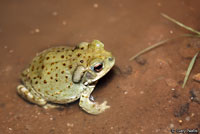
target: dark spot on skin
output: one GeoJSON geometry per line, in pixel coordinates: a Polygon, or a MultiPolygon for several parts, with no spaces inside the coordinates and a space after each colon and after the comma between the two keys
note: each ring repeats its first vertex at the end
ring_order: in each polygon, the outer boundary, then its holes
{"type": "Polygon", "coordinates": [[[41,68],[44,69],[45,66],[43,64],[41,68]]]}
{"type": "Polygon", "coordinates": [[[80,57],[81,55],[81,53],[79,53],[78,52],[77,57],[80,57]]]}
{"type": "Polygon", "coordinates": [[[41,75],[39,78],[40,79],[42,79],[41,75]]]}
{"type": "Polygon", "coordinates": [[[85,49],[83,48],[85,47],[81,47],[81,50],[85,49]]]}
{"type": "Polygon", "coordinates": [[[52,57],[55,58],[55,56],[52,57]]]}
{"type": "Polygon", "coordinates": [[[51,65],[54,65],[54,62],[52,62],[51,65]]]}
{"type": "Polygon", "coordinates": [[[63,66],[66,66],[65,62],[64,64],[63,62],[63,66]]]}
{"type": "Polygon", "coordinates": [[[58,77],[58,74],[54,75],[57,77],[58,77]]]}
{"type": "Polygon", "coordinates": [[[59,80],[55,79],[56,82],[59,80]]]}
{"type": "Polygon", "coordinates": [[[75,59],[72,60],[75,61],[75,59]]]}
{"type": "Polygon", "coordinates": [[[32,66],[32,71],[34,71],[34,66],[32,66]]]}
{"type": "Polygon", "coordinates": [[[38,70],[39,68],[40,67],[35,68],[38,70]]]}
{"type": "Polygon", "coordinates": [[[85,61],[81,60],[79,61],[82,63],[85,61]]]}
{"type": "Polygon", "coordinates": [[[64,74],[64,71],[61,71],[62,74],[64,74]]]}
{"type": "Polygon", "coordinates": [[[62,48],[63,51],[65,48],[62,48]]]}
{"type": "Polygon", "coordinates": [[[60,50],[57,50],[57,52],[60,52],[60,50]]]}
{"type": "Polygon", "coordinates": [[[49,60],[49,57],[46,57],[46,60],[49,60]]]}
{"type": "Polygon", "coordinates": [[[70,86],[67,87],[70,88],[70,86]]]}
{"type": "Polygon", "coordinates": [[[53,77],[50,77],[50,79],[53,79],[53,77]]]}
{"type": "Polygon", "coordinates": [[[48,81],[44,80],[44,84],[48,83],[46,82],[48,81]]]}
{"type": "Polygon", "coordinates": [[[72,50],[79,49],[79,46],[74,46],[76,47],[72,50]]]}
{"type": "Polygon", "coordinates": [[[36,77],[32,78],[35,79],[36,79],[36,77]]]}
{"type": "Polygon", "coordinates": [[[48,91],[45,91],[46,94],[49,94],[48,91]]]}
{"type": "Polygon", "coordinates": [[[55,68],[58,69],[58,67],[55,68]]]}
{"type": "Polygon", "coordinates": [[[69,56],[70,57],[72,57],[71,53],[69,56]]]}
{"type": "Polygon", "coordinates": [[[50,73],[51,72],[46,73],[49,75],[50,73]]]}
{"type": "Polygon", "coordinates": [[[62,55],[61,58],[64,58],[64,55],[62,55]]]}
{"type": "Polygon", "coordinates": [[[68,79],[68,76],[65,76],[66,79],[68,79]]]}
{"type": "Polygon", "coordinates": [[[38,81],[36,81],[35,84],[38,84],[38,81]]]}
{"type": "Polygon", "coordinates": [[[41,89],[38,89],[38,91],[41,91],[41,89]]]}
{"type": "Polygon", "coordinates": [[[73,68],[72,67],[72,65],[69,65],[69,69],[73,68]]]}
{"type": "Polygon", "coordinates": [[[42,61],[41,59],[39,63],[42,63],[42,61]]]}

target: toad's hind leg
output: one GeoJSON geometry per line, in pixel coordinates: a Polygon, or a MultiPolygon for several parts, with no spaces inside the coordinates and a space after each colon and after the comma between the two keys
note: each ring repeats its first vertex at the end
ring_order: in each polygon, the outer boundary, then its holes
{"type": "Polygon", "coordinates": [[[20,96],[22,96],[22,97],[30,102],[37,104],[41,106],[45,106],[47,102],[47,101],[40,97],[38,93],[37,93],[32,90],[28,90],[24,85],[20,85],[17,87],[17,91],[20,96]]]}

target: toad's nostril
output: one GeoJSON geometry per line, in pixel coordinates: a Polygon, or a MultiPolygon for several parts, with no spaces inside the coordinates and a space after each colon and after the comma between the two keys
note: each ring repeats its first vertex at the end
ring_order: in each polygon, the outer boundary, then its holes
{"type": "Polygon", "coordinates": [[[113,58],[111,57],[108,58],[109,61],[113,61],[113,58]]]}

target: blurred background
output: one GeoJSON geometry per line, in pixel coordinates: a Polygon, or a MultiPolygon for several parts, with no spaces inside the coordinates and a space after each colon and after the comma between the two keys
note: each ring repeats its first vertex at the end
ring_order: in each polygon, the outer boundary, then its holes
{"type": "MultiPolygon", "coordinates": [[[[200,1],[196,0],[175,0],[171,1],[161,0],[83,0],[15,0],[0,0],[0,82],[1,87],[0,98],[0,134],[104,134],[156,134],[154,133],[170,134],[172,129],[200,129],[200,103],[192,101],[190,97],[198,96],[195,98],[200,100],[199,83],[190,79],[183,90],[181,87],[188,65],[193,56],[200,48],[200,40],[197,38],[182,38],[169,42],[158,48],[143,55],[135,61],[129,61],[129,58],[145,48],[157,42],[189,32],[166,19],[159,14],[164,13],[188,26],[192,27],[197,30],[200,30],[199,22],[200,18],[199,9],[200,5],[200,1]],[[83,41],[90,42],[95,39],[102,41],[105,45],[105,49],[112,52],[116,59],[116,65],[105,77],[100,80],[93,94],[95,101],[100,102],[107,100],[111,108],[97,116],[90,115],[81,110],[78,105],[78,101],[68,105],[60,109],[51,109],[47,110],[32,104],[28,103],[19,97],[16,92],[16,86],[20,84],[19,76],[21,72],[31,61],[34,56],[39,52],[47,48],[61,45],[74,46],[83,41]]],[[[199,67],[200,63],[198,59],[191,74],[192,75],[199,73],[199,67]]]]}

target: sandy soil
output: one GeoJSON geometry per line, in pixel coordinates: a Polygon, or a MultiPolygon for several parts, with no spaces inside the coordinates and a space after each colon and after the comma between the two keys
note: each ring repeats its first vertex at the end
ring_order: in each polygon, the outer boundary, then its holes
{"type": "MultiPolygon", "coordinates": [[[[100,0],[102,1],[92,0],[79,1],[69,0],[52,1],[44,0],[24,0],[16,1],[0,0],[0,7],[0,82],[1,86],[0,99],[0,134],[104,134],[170,134],[171,129],[200,129],[200,104],[191,100],[192,91],[200,89],[200,83],[193,81],[191,76],[184,90],[181,87],[187,67],[191,59],[200,48],[200,40],[193,38],[183,38],[172,41],[142,56],[136,61],[129,61],[129,58],[144,48],[164,39],[170,38],[185,33],[190,33],[160,16],[161,11],[162,12],[200,31],[199,23],[200,19],[199,9],[200,5],[200,0],[174,0],[172,1],[160,0],[149,1],[145,0],[100,0]],[[77,102],[68,105],[61,109],[55,109],[45,110],[42,108],[26,102],[16,94],[16,86],[20,84],[19,75],[21,71],[25,68],[37,52],[53,46],[65,45],[74,46],[80,42],[85,41],[91,41],[94,39],[98,39],[104,42],[106,49],[112,52],[116,59],[116,65],[110,73],[100,80],[93,94],[97,101],[100,102],[107,100],[111,108],[100,115],[96,116],[87,114],[80,109],[77,102]]],[[[199,73],[200,62],[199,57],[190,76],[199,73]]]]}

